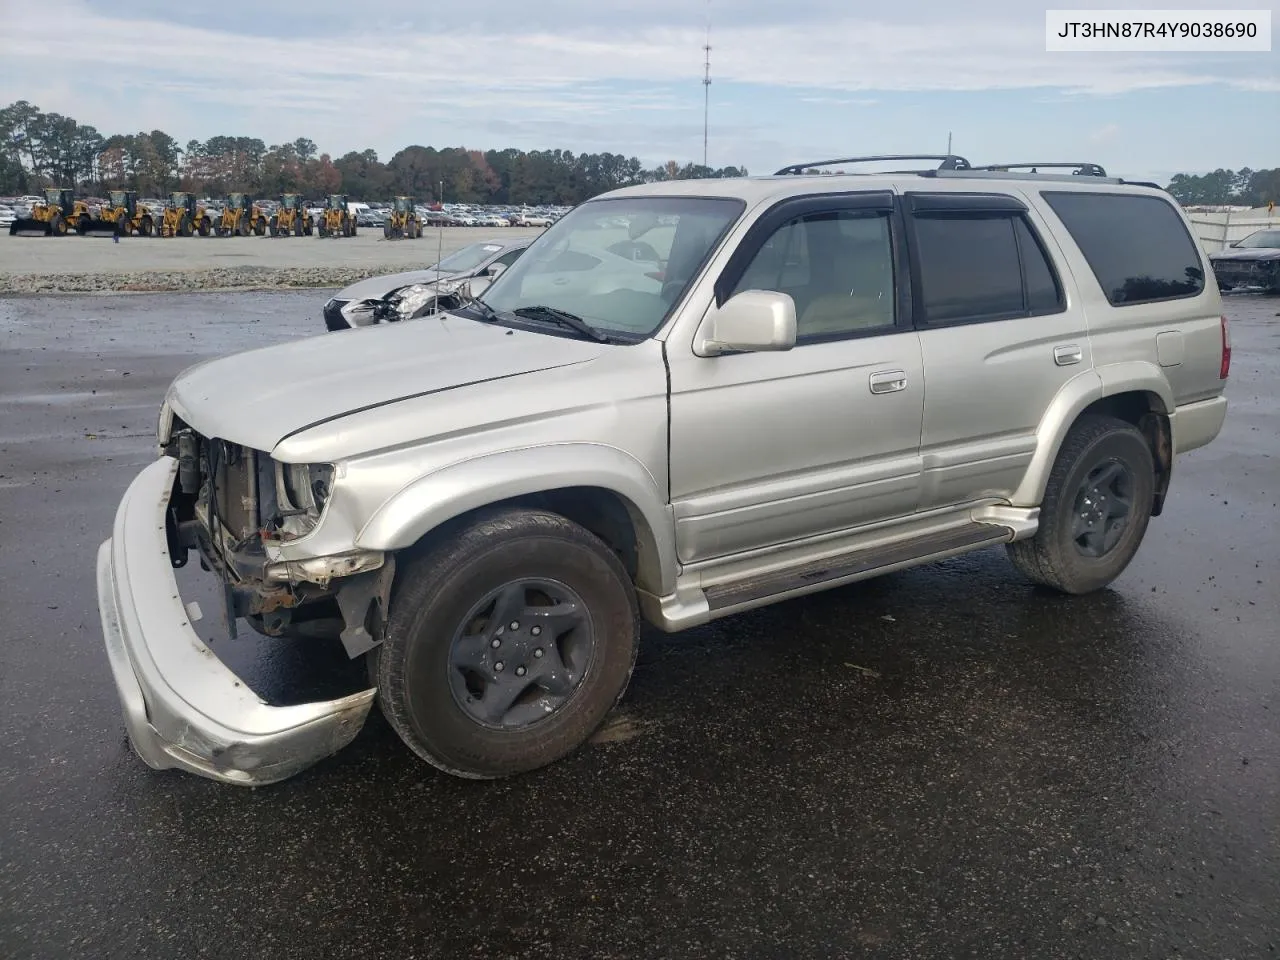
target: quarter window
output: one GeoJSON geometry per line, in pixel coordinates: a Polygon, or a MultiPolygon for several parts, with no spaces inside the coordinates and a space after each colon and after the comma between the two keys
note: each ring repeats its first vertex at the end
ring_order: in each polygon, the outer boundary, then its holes
{"type": "Polygon", "coordinates": [[[796,306],[798,342],[837,338],[892,328],[895,322],[893,261],[889,216],[878,212],[845,210],[820,212],[797,217],[781,225],[760,248],[733,289],[733,294],[752,289],[782,292],[792,297],[796,306]]]}
{"type": "Polygon", "coordinates": [[[926,323],[936,325],[1052,314],[1063,310],[1061,287],[1044,250],[1023,217],[1004,213],[972,212],[947,212],[934,215],[918,214],[913,219],[914,238],[919,280],[919,312],[926,323]]]}
{"type": "Polygon", "coordinates": [[[1205,274],[1197,246],[1173,205],[1157,196],[1056,191],[1041,194],[1061,220],[1081,251],[1111,305],[1118,306],[1196,296],[1204,290],[1205,274]]]}

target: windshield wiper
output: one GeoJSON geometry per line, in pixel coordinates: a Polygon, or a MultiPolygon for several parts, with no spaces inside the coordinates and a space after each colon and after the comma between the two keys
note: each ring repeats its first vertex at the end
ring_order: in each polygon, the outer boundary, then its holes
{"type": "Polygon", "coordinates": [[[478,299],[472,299],[461,305],[458,310],[468,310],[473,312],[478,315],[478,319],[487,322],[498,322],[501,318],[501,314],[488,304],[478,299]]]}
{"type": "Polygon", "coordinates": [[[537,320],[546,320],[574,330],[595,341],[605,343],[610,341],[610,336],[574,314],[547,305],[532,305],[518,308],[512,311],[515,316],[537,320]]]}

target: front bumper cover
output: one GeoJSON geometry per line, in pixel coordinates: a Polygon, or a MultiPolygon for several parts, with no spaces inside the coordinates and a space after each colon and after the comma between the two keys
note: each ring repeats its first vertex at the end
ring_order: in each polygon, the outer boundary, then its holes
{"type": "Polygon", "coordinates": [[[262,701],[212,653],[193,630],[174,575],[165,530],[165,517],[178,463],[165,456],[142,471],[129,487],[117,511],[112,537],[100,546],[97,563],[98,600],[104,638],[131,745],[142,760],[155,769],[177,768],[227,783],[254,786],[282,781],[346,746],[361,729],[377,690],[371,689],[335,700],[276,707],[262,701]]]}

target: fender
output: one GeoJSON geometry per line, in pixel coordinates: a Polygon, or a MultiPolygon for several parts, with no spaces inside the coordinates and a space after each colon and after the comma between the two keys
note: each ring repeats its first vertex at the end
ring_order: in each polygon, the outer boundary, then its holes
{"type": "Polygon", "coordinates": [[[1068,431],[1082,412],[1093,403],[1108,396],[1137,391],[1146,392],[1159,398],[1157,413],[1170,414],[1175,406],[1170,386],[1157,365],[1147,361],[1128,361],[1101,366],[1083,373],[1067,382],[1055,397],[1042,419],[1038,429],[1036,450],[1021,483],[1010,498],[1013,506],[1037,507],[1043,499],[1054,461],[1068,431]]]}
{"type": "Polygon", "coordinates": [[[662,595],[675,590],[676,571],[673,515],[657,481],[640,461],[615,447],[594,443],[559,443],[488,454],[455,463],[414,480],[379,507],[355,539],[358,548],[391,551],[407,548],[435,527],[459,515],[501,500],[570,487],[600,487],[617,495],[630,514],[638,545],[640,587],[662,595]]]}

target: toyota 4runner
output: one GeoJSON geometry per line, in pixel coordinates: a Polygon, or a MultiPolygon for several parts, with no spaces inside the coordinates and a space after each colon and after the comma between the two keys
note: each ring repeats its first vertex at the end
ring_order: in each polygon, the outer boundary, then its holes
{"type": "Polygon", "coordinates": [[[131,743],[145,762],[251,786],[281,780],[338,750],[357,734],[374,700],[412,751],[448,773],[484,779],[528,771],[561,758],[587,739],[622,695],[634,666],[641,619],[667,632],[905,567],[1001,544],[1025,578],[1072,595],[1101,589],[1122,573],[1167,497],[1176,455],[1211,442],[1224,423],[1230,343],[1211,269],[1179,209],[1159,187],[1123,182],[1088,164],[978,167],[951,155],[916,171],[816,176],[819,166],[852,165],[866,157],[789,167],[771,177],[658,183],[617,190],[577,206],[483,292],[458,309],[414,323],[349,330],[199,364],[174,380],[158,417],[159,458],[131,483],[98,558],[98,596],[106,644],[131,743]],[[279,638],[331,620],[349,656],[367,661],[369,688],[334,701],[268,705],[200,641],[174,575],[192,552],[220,583],[227,621],[279,638]]]}

